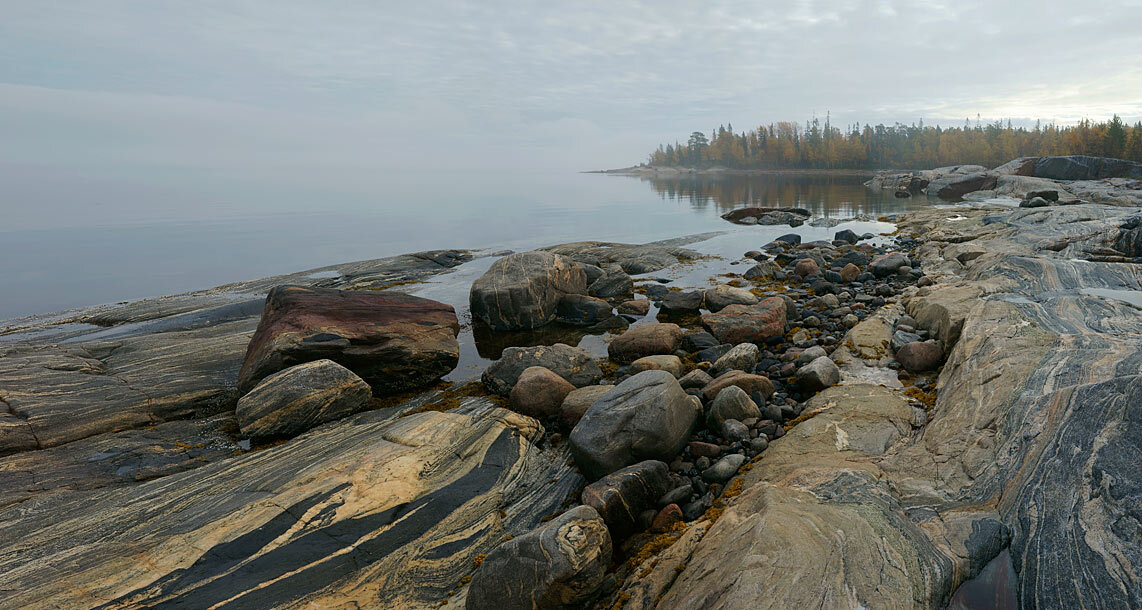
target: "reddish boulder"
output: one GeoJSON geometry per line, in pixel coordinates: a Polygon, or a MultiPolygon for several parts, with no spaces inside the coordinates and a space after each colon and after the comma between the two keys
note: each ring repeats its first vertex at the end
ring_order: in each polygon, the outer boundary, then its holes
{"type": "Polygon", "coordinates": [[[861,272],[859,267],[852,263],[848,263],[841,269],[840,273],[842,280],[847,283],[855,281],[861,272]]]}
{"type": "Polygon", "coordinates": [[[459,323],[452,306],[431,300],[395,292],[348,291],[287,285],[275,287],[269,292],[259,325],[249,344],[239,375],[239,391],[244,394],[269,375],[301,363],[329,359],[354,372],[372,387],[374,394],[401,392],[431,384],[455,368],[459,357],[459,323]]]}
{"type": "Polygon", "coordinates": [[[816,275],[820,275],[820,269],[817,263],[813,259],[805,258],[797,261],[793,272],[802,277],[816,275]]]}
{"type": "Polygon", "coordinates": [[[620,363],[627,364],[645,356],[664,354],[671,354],[678,349],[682,339],[682,331],[678,325],[671,323],[654,323],[633,327],[612,341],[607,348],[610,359],[620,363]]]}
{"type": "Polygon", "coordinates": [[[720,342],[733,344],[761,342],[773,337],[781,336],[785,333],[786,313],[785,301],[779,297],[770,297],[754,305],[730,305],[716,313],[709,313],[701,315],[701,321],[720,342]]]}
{"type": "Polygon", "coordinates": [[[732,386],[736,386],[745,391],[747,395],[752,396],[754,392],[759,392],[766,398],[772,396],[775,391],[773,384],[767,377],[738,371],[730,371],[718,377],[704,387],[702,391],[707,400],[713,400],[722,389],[732,386]]]}
{"type": "Polygon", "coordinates": [[[512,410],[532,417],[543,418],[558,414],[565,397],[576,387],[549,369],[539,366],[534,366],[523,370],[510,394],[509,403],[512,410]]]}

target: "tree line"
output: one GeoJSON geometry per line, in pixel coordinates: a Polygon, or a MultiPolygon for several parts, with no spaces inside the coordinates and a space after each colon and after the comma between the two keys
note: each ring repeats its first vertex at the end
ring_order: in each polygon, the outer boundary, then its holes
{"type": "Polygon", "coordinates": [[[649,155],[648,164],[654,166],[705,168],[717,166],[745,169],[870,169],[903,168],[920,169],[962,164],[975,164],[993,167],[1018,157],[1067,155],[1076,154],[1119,158],[1142,162],[1142,120],[1131,127],[1116,115],[1111,120],[1100,122],[1085,120],[1070,126],[1036,123],[1033,128],[1012,126],[1011,121],[987,123],[967,120],[962,127],[929,126],[924,124],[863,125],[855,124],[843,129],[832,125],[828,116],[823,123],[816,117],[802,125],[792,122],[778,122],[735,134],[732,125],[720,126],[708,135],[699,131],[692,132],[687,142],[662,145],[649,155]]]}

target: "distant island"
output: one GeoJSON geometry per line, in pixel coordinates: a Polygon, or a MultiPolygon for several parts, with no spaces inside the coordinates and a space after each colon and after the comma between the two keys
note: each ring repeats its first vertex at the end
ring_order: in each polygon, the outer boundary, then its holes
{"type": "Polygon", "coordinates": [[[945,127],[920,124],[867,125],[854,124],[841,128],[815,118],[802,125],[784,120],[735,134],[732,125],[719,126],[708,135],[700,131],[693,131],[686,142],[660,145],[642,165],[601,172],[633,174],[662,173],[760,173],[784,170],[871,170],[895,168],[925,169],[966,164],[994,167],[1014,158],[1037,156],[1085,155],[1142,161],[1142,120],[1131,126],[1116,115],[1109,121],[1099,122],[1085,120],[1070,126],[1037,123],[1031,128],[1014,126],[1011,121],[987,123],[967,121],[960,127],[945,127]]]}

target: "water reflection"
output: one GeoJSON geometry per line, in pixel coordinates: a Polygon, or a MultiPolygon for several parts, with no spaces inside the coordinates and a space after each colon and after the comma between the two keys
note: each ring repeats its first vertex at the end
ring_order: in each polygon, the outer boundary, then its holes
{"type": "Polygon", "coordinates": [[[921,209],[938,201],[923,195],[898,200],[891,191],[872,191],[862,184],[870,178],[865,174],[812,174],[776,173],[763,175],[693,175],[662,177],[640,177],[664,199],[688,202],[695,210],[704,210],[712,207],[719,213],[747,205],[765,207],[799,207],[808,209],[816,216],[844,218],[863,215],[872,217],[921,209]]]}

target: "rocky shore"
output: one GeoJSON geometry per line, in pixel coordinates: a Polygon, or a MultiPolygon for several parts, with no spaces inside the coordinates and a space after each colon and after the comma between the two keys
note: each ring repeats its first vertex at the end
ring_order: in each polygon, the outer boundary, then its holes
{"type": "MultiPolygon", "coordinates": [[[[471,608],[1117,608],[1142,607],[1142,490],[1136,470],[1142,437],[1142,213],[1127,204],[1134,178],[1093,178],[1102,188],[1017,173],[1043,163],[1018,160],[1017,172],[970,180],[997,192],[1012,185],[1086,200],[1072,205],[951,207],[909,214],[886,236],[840,228],[828,241],[807,241],[795,230],[810,214],[790,209],[743,208],[726,216],[748,233],[786,225],[788,231],[721,259],[702,252],[709,235],[641,245],[583,242],[518,253],[435,251],[330,267],[182,295],[14,321],[0,332],[0,505],[0,608],[281,607],[471,608]],[[467,377],[456,373],[472,361],[487,363],[467,377]],[[1088,202],[1109,188],[1115,205],[1088,202]]],[[[908,190],[985,172],[955,169],[932,175],[878,175],[870,186],[908,190]]]]}

